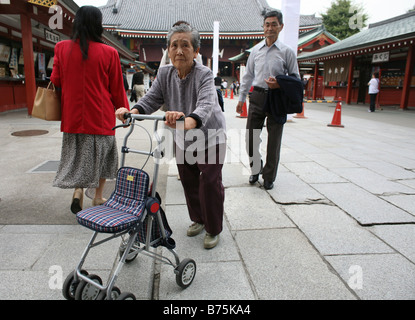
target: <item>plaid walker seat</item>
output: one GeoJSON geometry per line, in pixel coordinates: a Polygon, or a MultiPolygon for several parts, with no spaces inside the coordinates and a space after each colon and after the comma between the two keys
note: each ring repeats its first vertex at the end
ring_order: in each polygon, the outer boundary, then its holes
{"type": "Polygon", "coordinates": [[[78,223],[92,230],[105,233],[114,233],[123,231],[137,225],[142,217],[145,209],[148,196],[149,182],[149,177],[147,173],[141,170],[133,168],[124,167],[119,169],[116,184],[115,190],[109,199],[103,205],[93,207],[83,210],[77,214],[78,223]]]}
{"type": "MultiPolygon", "coordinates": [[[[158,200],[148,196],[149,192],[149,176],[145,171],[135,168],[121,167],[118,172],[115,190],[109,199],[103,205],[93,207],[83,210],[77,214],[77,219],[78,223],[92,230],[103,233],[117,233],[138,226],[137,242],[138,241],[146,244],[147,222],[148,215],[143,216],[146,208],[148,213],[153,214],[162,209],[158,200]]],[[[158,223],[157,219],[153,219],[150,241],[159,240],[150,244],[154,247],[163,244],[174,247],[174,240],[169,238],[167,243],[163,243],[161,236],[160,224],[158,223]]],[[[171,236],[172,232],[165,217],[163,210],[161,213],[163,224],[167,239],[171,236]]]]}

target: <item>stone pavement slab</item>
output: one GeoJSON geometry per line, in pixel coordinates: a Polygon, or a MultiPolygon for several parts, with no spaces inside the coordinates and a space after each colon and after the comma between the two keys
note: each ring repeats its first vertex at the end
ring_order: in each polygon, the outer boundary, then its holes
{"type": "Polygon", "coordinates": [[[404,185],[411,187],[413,189],[415,189],[415,179],[410,179],[406,180],[399,180],[398,182],[404,185]]]}
{"type": "Polygon", "coordinates": [[[366,225],[392,223],[415,223],[415,216],[412,215],[355,185],[351,183],[324,183],[319,184],[313,184],[313,187],[354,218],[362,225],[366,225]]]}
{"type": "Polygon", "coordinates": [[[406,211],[412,215],[415,216],[415,194],[406,194],[403,192],[401,193],[403,194],[382,196],[381,198],[406,211]]]}
{"type": "Polygon", "coordinates": [[[372,161],[359,162],[362,167],[365,167],[373,171],[390,179],[415,179],[415,172],[414,172],[396,164],[385,161],[372,160],[372,161]]]}
{"type": "Polygon", "coordinates": [[[328,205],[293,205],[283,208],[286,213],[311,242],[322,255],[358,254],[365,253],[394,253],[395,251],[383,241],[378,238],[365,228],[361,226],[350,216],[336,206],[328,205]]]}
{"type": "Polygon", "coordinates": [[[332,171],[336,173],[340,176],[368,191],[373,194],[381,195],[383,194],[408,193],[412,193],[414,189],[406,186],[396,181],[392,181],[391,179],[372,171],[372,170],[365,168],[333,168],[332,171]]]}
{"type": "Polygon", "coordinates": [[[359,166],[355,163],[351,161],[339,156],[328,152],[323,152],[325,153],[312,154],[308,154],[307,157],[315,162],[328,169],[337,168],[350,168],[357,167],[359,166]]]}
{"type": "Polygon", "coordinates": [[[315,162],[304,162],[300,163],[296,163],[284,163],[284,166],[289,170],[296,173],[301,179],[307,183],[329,183],[344,182],[348,182],[336,174],[330,171],[326,168],[315,162]]]}
{"type": "Polygon", "coordinates": [[[401,255],[397,254],[369,254],[367,255],[330,256],[326,258],[333,267],[340,275],[352,288],[359,298],[366,300],[415,300],[415,266],[401,255]]]}
{"type": "Polygon", "coordinates": [[[275,201],[280,204],[296,204],[319,203],[330,203],[322,194],[318,192],[308,184],[301,179],[295,174],[287,170],[286,172],[278,172],[278,184],[272,189],[267,191],[275,201]]]}
{"type": "Polygon", "coordinates": [[[235,237],[239,247],[248,272],[252,279],[258,299],[275,300],[307,299],[316,300],[356,299],[356,298],[310,244],[307,239],[298,229],[292,228],[272,229],[238,231],[235,237]]]}
{"type": "Polygon", "coordinates": [[[379,225],[369,228],[374,234],[391,247],[406,258],[415,263],[415,224],[410,224],[406,225],[379,225]]]}
{"type": "Polygon", "coordinates": [[[295,227],[292,223],[281,210],[279,206],[273,201],[267,192],[255,186],[226,189],[225,194],[225,213],[232,230],[264,229],[273,228],[295,227]]]}

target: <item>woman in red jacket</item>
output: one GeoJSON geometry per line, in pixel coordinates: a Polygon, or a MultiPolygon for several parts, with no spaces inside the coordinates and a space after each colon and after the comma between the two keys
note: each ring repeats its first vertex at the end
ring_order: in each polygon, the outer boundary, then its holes
{"type": "Polygon", "coordinates": [[[62,111],[61,130],[63,134],[61,160],[53,185],[62,188],[75,188],[70,211],[76,213],[83,209],[83,188],[96,188],[92,205],[99,205],[105,202],[103,191],[106,179],[115,178],[118,167],[118,154],[114,131],[112,129],[115,125],[114,110],[122,107],[130,109],[124,89],[120,60],[117,50],[102,43],[101,36],[103,31],[102,22],[102,13],[98,8],[91,6],[84,6],[77,11],[74,23],[72,40],[62,41],[56,44],[55,49],[54,63],[51,80],[56,86],[62,89],[61,103],[62,111]]]}

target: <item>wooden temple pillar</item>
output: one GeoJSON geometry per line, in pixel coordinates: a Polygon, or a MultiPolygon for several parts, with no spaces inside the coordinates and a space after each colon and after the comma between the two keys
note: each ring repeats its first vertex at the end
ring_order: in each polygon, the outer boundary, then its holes
{"type": "Polygon", "coordinates": [[[349,71],[348,76],[348,80],[346,96],[346,104],[351,104],[353,88],[353,75],[355,59],[353,55],[352,57],[350,57],[349,71]]]}
{"type": "Polygon", "coordinates": [[[413,65],[414,67],[414,45],[410,45],[409,48],[406,65],[405,74],[401,99],[400,108],[402,110],[407,109],[408,105],[410,88],[411,84],[413,65]]]}
{"type": "Polygon", "coordinates": [[[314,83],[312,99],[315,100],[316,100],[318,85],[319,67],[319,62],[317,61],[315,62],[314,79],[314,83]]]}
{"type": "Polygon", "coordinates": [[[35,67],[34,60],[33,52],[32,29],[31,20],[30,16],[23,14],[20,15],[21,21],[22,41],[24,60],[25,82],[26,98],[28,111],[28,115],[32,115],[33,104],[35,99],[36,91],[35,67]]]}

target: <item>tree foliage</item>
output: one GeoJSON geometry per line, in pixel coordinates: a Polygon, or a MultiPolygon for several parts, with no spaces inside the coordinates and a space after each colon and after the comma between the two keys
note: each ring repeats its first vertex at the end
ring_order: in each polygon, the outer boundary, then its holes
{"type": "Polygon", "coordinates": [[[335,36],[341,40],[351,36],[361,31],[366,26],[366,22],[368,19],[368,17],[361,5],[356,5],[350,0],[335,0],[331,3],[331,7],[328,9],[326,14],[322,14],[323,19],[323,23],[326,29],[335,36]]]}

